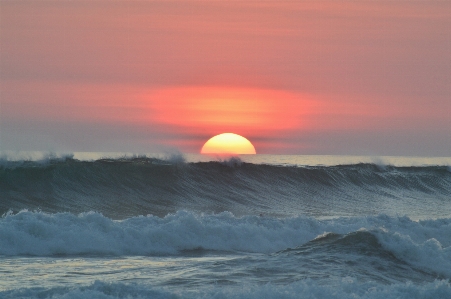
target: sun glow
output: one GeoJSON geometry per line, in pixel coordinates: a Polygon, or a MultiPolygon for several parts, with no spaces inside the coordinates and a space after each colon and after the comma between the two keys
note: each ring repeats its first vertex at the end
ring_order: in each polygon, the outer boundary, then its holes
{"type": "Polygon", "coordinates": [[[209,139],[204,145],[201,150],[202,155],[203,154],[256,154],[255,148],[249,140],[244,137],[237,134],[231,133],[224,133],[215,136],[209,139]]]}
{"type": "MultiPolygon", "coordinates": [[[[152,89],[147,89],[139,95],[133,103],[134,110],[140,115],[144,112],[149,113],[142,119],[147,119],[148,125],[163,127],[171,134],[182,136],[197,136],[193,138],[171,138],[164,143],[183,149],[188,152],[200,152],[199,144],[206,142],[205,136],[213,136],[223,132],[238,132],[243,136],[253,136],[252,144],[262,151],[279,150],[285,147],[286,136],[293,132],[308,131],[318,123],[317,115],[325,109],[318,100],[311,95],[277,90],[224,86],[180,86],[152,89]]],[[[141,122],[141,118],[135,118],[134,122],[141,122]]],[[[129,115],[121,110],[123,117],[129,115]]]]}

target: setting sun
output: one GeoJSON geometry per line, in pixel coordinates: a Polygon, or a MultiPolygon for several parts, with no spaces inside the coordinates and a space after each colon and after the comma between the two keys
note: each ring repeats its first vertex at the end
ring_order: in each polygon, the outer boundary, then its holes
{"type": "Polygon", "coordinates": [[[215,136],[209,139],[204,145],[201,150],[201,154],[256,154],[255,148],[249,140],[242,136],[232,133],[224,133],[215,136]]]}

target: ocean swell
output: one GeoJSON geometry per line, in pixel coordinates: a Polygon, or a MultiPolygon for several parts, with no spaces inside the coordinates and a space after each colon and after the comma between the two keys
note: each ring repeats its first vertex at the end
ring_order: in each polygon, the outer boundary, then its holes
{"type": "Polygon", "coordinates": [[[447,166],[401,167],[387,166],[381,167],[374,164],[364,164],[329,166],[280,166],[244,163],[239,160],[229,160],[222,162],[185,163],[181,160],[163,160],[143,157],[81,161],[66,157],[41,162],[19,161],[4,163],[0,168],[0,214],[11,210],[17,212],[23,209],[40,210],[51,213],[62,212],[79,213],[89,211],[97,211],[111,218],[120,219],[146,214],[162,216],[182,210],[219,213],[227,210],[237,215],[250,215],[268,214],[274,216],[293,216],[299,214],[314,216],[344,216],[392,213],[413,215],[422,213],[431,217],[447,217],[446,210],[451,204],[451,174],[447,166]]]}

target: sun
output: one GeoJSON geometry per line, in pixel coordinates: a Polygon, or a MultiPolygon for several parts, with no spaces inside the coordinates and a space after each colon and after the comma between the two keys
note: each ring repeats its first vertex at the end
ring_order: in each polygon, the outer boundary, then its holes
{"type": "Polygon", "coordinates": [[[201,154],[227,154],[225,155],[234,154],[256,154],[255,148],[249,140],[244,137],[237,134],[231,133],[224,133],[215,136],[209,139],[203,146],[201,150],[201,154]]]}

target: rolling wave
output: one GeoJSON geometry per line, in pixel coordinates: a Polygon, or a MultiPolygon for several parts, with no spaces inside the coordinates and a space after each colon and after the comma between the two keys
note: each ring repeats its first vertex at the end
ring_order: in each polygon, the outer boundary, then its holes
{"type": "MultiPolygon", "coordinates": [[[[252,216],[236,217],[229,213],[209,215],[181,211],[163,218],[152,216],[133,217],[123,220],[114,220],[93,212],[76,215],[68,213],[46,214],[48,213],[23,211],[17,214],[10,213],[0,218],[0,255],[9,256],[111,256],[136,255],[140,256],[179,255],[210,252],[249,253],[272,254],[278,264],[289,263],[285,268],[301,265],[303,261],[311,265],[311,261],[330,263],[330,259],[345,260],[347,255],[361,270],[366,262],[371,270],[379,263],[378,271],[384,267],[395,276],[402,276],[393,270],[399,268],[399,273],[407,273],[412,281],[412,275],[405,265],[409,265],[410,269],[420,269],[435,278],[442,277],[451,278],[451,218],[416,222],[406,217],[390,217],[386,215],[319,220],[303,216],[282,219],[278,218],[252,216]],[[293,265],[293,259],[283,259],[284,255],[297,255],[302,259],[293,265]]],[[[340,269],[353,266],[342,265],[340,269]]]]}
{"type": "Polygon", "coordinates": [[[94,161],[81,161],[69,158],[50,160],[45,163],[22,161],[3,163],[0,167],[0,214],[10,210],[17,212],[23,209],[40,210],[51,213],[60,212],[79,213],[89,211],[97,211],[115,219],[150,214],[161,217],[179,210],[188,210],[217,213],[227,211],[240,215],[251,214],[255,215],[290,216],[301,214],[316,216],[339,216],[387,213],[409,214],[406,209],[427,212],[429,216],[444,217],[443,205],[451,205],[451,172],[448,166],[400,167],[363,164],[328,166],[279,166],[245,163],[238,159],[216,162],[185,163],[180,160],[162,160],[144,157],[117,159],[102,159],[94,161]]]}

